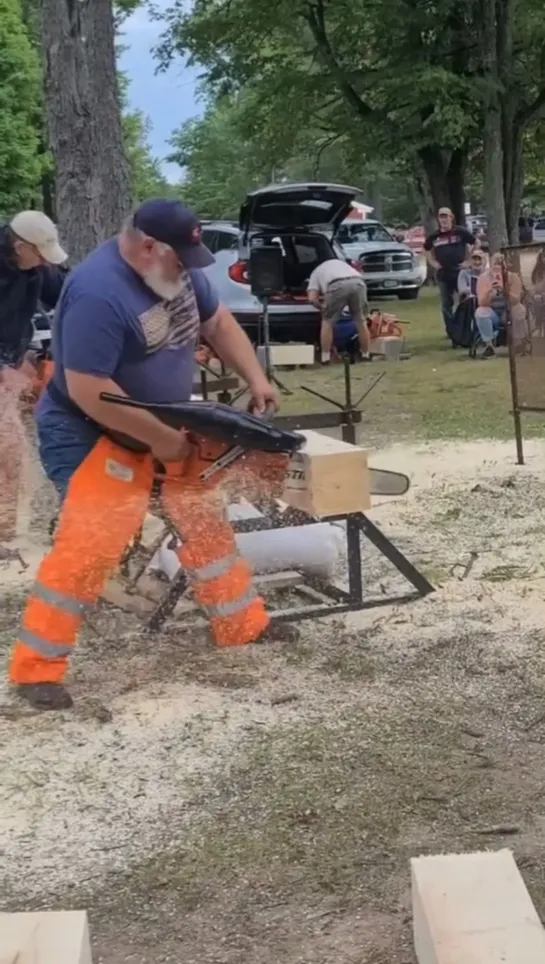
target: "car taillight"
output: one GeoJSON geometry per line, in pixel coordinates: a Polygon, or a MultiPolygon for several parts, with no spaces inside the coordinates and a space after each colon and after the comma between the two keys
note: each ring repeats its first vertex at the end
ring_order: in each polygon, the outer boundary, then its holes
{"type": "Polygon", "coordinates": [[[249,284],[248,265],[247,261],[239,260],[229,267],[228,272],[230,279],[238,283],[245,284],[249,284]]]}

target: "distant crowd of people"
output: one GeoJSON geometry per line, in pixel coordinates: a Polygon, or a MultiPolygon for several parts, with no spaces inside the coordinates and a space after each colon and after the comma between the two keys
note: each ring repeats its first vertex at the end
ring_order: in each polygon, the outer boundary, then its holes
{"type": "Polygon", "coordinates": [[[489,258],[479,245],[478,240],[467,228],[457,225],[452,211],[445,207],[439,210],[437,217],[437,229],[426,238],[424,247],[428,263],[434,271],[440,295],[441,309],[446,334],[455,348],[459,344],[456,334],[460,317],[474,322],[477,340],[481,343],[483,359],[495,356],[500,332],[505,329],[507,307],[509,303],[512,324],[516,339],[522,343],[526,334],[529,301],[535,318],[542,327],[545,323],[545,251],[539,252],[531,277],[530,291],[525,291],[521,276],[511,271],[505,273],[505,257],[499,252],[489,258]]]}

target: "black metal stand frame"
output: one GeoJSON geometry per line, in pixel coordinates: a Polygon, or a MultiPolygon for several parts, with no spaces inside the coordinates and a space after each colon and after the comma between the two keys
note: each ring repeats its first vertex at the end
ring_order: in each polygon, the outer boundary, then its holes
{"type": "MultiPolygon", "coordinates": [[[[312,603],[284,610],[269,611],[272,620],[278,622],[291,622],[409,602],[425,596],[435,591],[434,587],[364,513],[339,514],[318,519],[289,507],[282,511],[276,502],[255,506],[262,514],[259,518],[236,521],[231,524],[236,532],[260,531],[326,522],[346,525],[346,539],[348,578],[348,591],[337,585],[315,577],[305,577],[303,582],[293,586],[291,591],[311,599],[312,603]],[[362,537],[367,539],[413,587],[413,591],[397,596],[383,596],[366,599],[364,593],[361,546],[362,537]]],[[[356,425],[362,420],[361,404],[385,374],[379,375],[357,401],[353,403],[349,358],[344,358],[344,402],[339,402],[302,385],[303,389],[337,408],[335,412],[276,417],[275,422],[283,427],[293,429],[341,428],[343,441],[356,444],[356,425]]],[[[180,570],[170,584],[148,620],[149,631],[159,631],[189,587],[185,571],[180,570]]],[[[148,560],[143,562],[131,579],[133,586],[147,567],[148,560]]],[[[138,538],[130,553],[131,558],[139,544],[138,538]]],[[[127,557],[123,571],[128,575],[127,557]]],[[[233,402],[244,393],[238,392],[233,402]]],[[[162,516],[168,527],[168,520],[162,516]]]]}
{"type": "Polygon", "coordinates": [[[265,373],[269,382],[276,385],[282,394],[289,396],[294,394],[277,376],[272,362],[269,319],[269,295],[261,295],[259,299],[261,304],[261,313],[258,324],[258,336],[257,347],[264,349],[265,365],[265,373]]]}
{"type": "Polygon", "coordinates": [[[348,591],[330,582],[306,575],[302,584],[294,585],[292,591],[314,599],[314,604],[278,611],[269,611],[272,621],[296,621],[408,602],[425,596],[436,590],[431,584],[364,513],[352,513],[335,515],[316,519],[301,512],[289,509],[283,512],[274,509],[259,519],[244,520],[233,524],[235,531],[259,531],[326,522],[336,524],[345,522],[348,577],[348,591]],[[365,599],[362,568],[361,536],[366,538],[405,578],[412,586],[414,591],[393,597],[385,596],[365,599]]]}

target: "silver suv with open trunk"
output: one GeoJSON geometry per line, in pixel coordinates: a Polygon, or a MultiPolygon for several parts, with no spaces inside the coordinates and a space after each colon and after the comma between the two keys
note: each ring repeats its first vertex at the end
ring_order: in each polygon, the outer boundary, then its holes
{"type": "Polygon", "coordinates": [[[204,270],[217,289],[220,297],[254,340],[257,334],[261,305],[251,292],[248,265],[251,245],[268,240],[279,243],[283,252],[284,272],[284,288],[270,302],[270,326],[272,339],[277,342],[304,341],[310,344],[319,342],[320,314],[307,300],[307,282],[314,268],[320,263],[332,256],[345,260],[349,260],[336,238],[338,229],[350,211],[353,199],[360,193],[359,189],[342,185],[318,183],[298,183],[294,184],[275,184],[249,194],[241,208],[238,226],[231,222],[207,222],[203,224],[203,240],[215,256],[217,263],[204,270]]]}

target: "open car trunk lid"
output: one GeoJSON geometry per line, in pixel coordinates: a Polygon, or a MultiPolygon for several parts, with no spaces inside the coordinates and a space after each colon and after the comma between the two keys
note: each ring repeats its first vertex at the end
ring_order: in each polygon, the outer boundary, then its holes
{"type": "Polygon", "coordinates": [[[239,225],[243,234],[244,244],[252,232],[290,232],[300,230],[315,230],[331,233],[332,237],[350,210],[352,201],[362,191],[355,187],[332,184],[307,182],[294,184],[274,184],[250,193],[241,207],[239,225]]]}

